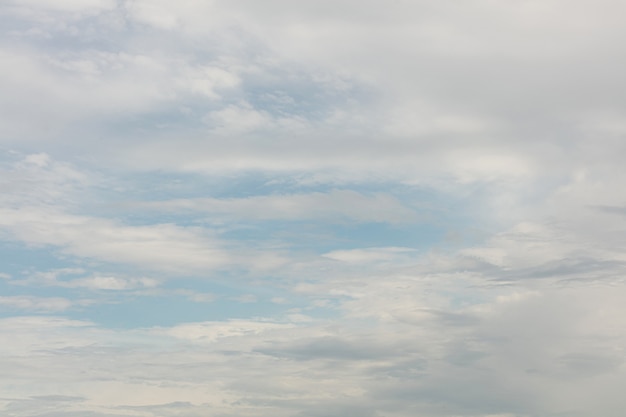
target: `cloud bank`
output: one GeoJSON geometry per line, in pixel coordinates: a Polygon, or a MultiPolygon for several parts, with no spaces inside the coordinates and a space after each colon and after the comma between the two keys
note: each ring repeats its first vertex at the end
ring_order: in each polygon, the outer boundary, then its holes
{"type": "Polygon", "coordinates": [[[621,416],[623,408],[626,268],[625,111],[623,74],[624,5],[616,1],[523,1],[516,4],[491,1],[267,1],[55,0],[9,0],[0,10],[0,161],[0,335],[0,411],[10,417],[235,417],[409,417],[480,417],[621,416]]]}

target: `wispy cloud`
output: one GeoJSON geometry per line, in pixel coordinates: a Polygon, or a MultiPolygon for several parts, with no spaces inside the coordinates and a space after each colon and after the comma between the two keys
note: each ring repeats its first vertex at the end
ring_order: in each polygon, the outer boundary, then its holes
{"type": "Polygon", "coordinates": [[[131,207],[150,210],[177,212],[185,211],[206,213],[211,215],[234,219],[251,220],[278,220],[282,221],[319,220],[330,222],[369,222],[406,223],[415,222],[418,218],[416,211],[410,207],[406,206],[392,195],[380,193],[372,195],[366,195],[350,190],[334,190],[326,193],[318,192],[305,194],[267,195],[239,198],[218,199],[214,198],[179,199],[150,202],[131,203],[131,207]]]}

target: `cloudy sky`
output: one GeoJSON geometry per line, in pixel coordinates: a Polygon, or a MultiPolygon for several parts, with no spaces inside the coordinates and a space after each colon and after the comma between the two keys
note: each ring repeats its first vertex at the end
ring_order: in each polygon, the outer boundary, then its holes
{"type": "Polygon", "coordinates": [[[621,417],[626,406],[626,181],[626,49],[625,2],[614,0],[177,0],[3,0],[0,13],[0,415],[11,417],[621,417]]]}

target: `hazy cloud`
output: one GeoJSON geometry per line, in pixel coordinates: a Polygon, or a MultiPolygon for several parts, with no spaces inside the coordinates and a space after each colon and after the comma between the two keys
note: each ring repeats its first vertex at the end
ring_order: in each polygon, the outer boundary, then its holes
{"type": "Polygon", "coordinates": [[[9,0],[0,7],[0,153],[0,340],[0,411],[11,417],[110,416],[141,417],[345,417],[491,417],[622,416],[624,408],[624,274],[626,262],[625,88],[623,78],[626,5],[613,0],[527,1],[514,3],[477,0],[459,2],[356,0],[285,1],[9,0]]]}

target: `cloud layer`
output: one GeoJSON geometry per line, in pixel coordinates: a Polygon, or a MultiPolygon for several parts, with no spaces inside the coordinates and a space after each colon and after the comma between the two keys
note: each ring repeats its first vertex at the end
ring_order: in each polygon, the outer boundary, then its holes
{"type": "Polygon", "coordinates": [[[624,5],[616,1],[523,1],[516,4],[491,1],[267,1],[55,0],[9,0],[0,11],[0,165],[0,333],[5,341],[0,347],[0,411],[9,417],[206,417],[335,417],[480,417],[621,416],[626,405],[619,388],[624,384],[626,233],[624,85],[624,5]]]}

